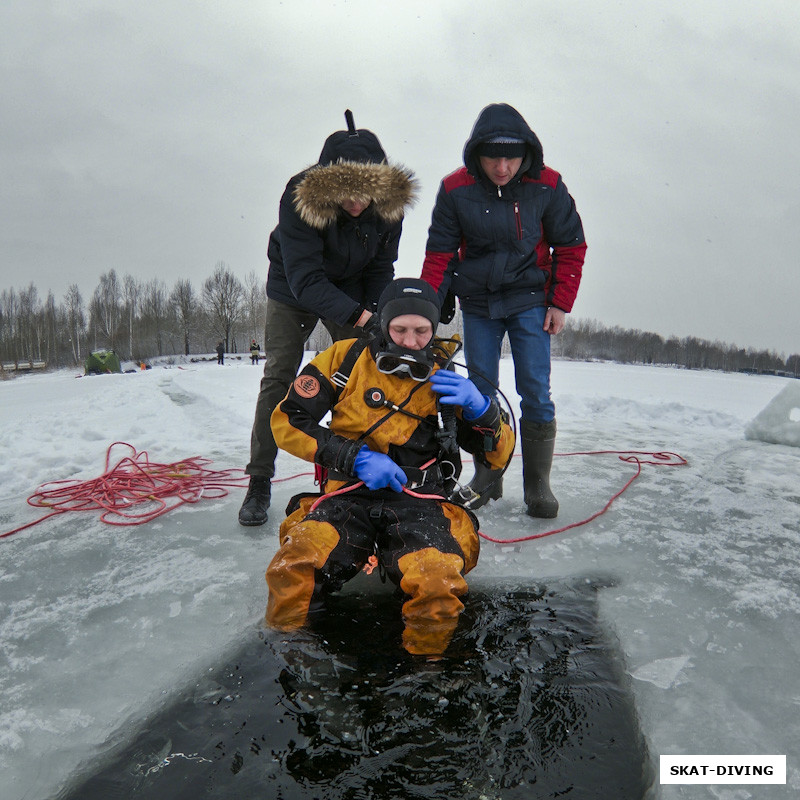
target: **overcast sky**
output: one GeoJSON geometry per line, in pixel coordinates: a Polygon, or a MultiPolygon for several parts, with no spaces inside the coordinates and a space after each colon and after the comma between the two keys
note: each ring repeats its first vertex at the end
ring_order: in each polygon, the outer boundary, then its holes
{"type": "Polygon", "coordinates": [[[543,142],[546,163],[561,173],[583,218],[589,250],[574,316],[621,326],[776,350],[786,355],[800,351],[800,4],[795,0],[668,0],[484,2],[435,0],[305,2],[301,0],[160,0],[156,4],[134,0],[4,0],[0,5],[0,164],[0,289],[35,284],[43,297],[52,289],[58,302],[75,282],[88,300],[101,274],[112,268],[141,280],[190,278],[197,288],[222,260],[241,278],[253,271],[266,277],[266,246],[286,180],[316,160],[326,135],[344,126],[343,110],[352,108],[357,125],[375,130],[391,160],[413,168],[422,185],[420,200],[406,218],[397,274],[419,275],[432,206],[441,177],[460,166],[463,145],[482,106],[507,101],[520,111],[543,142]]]}

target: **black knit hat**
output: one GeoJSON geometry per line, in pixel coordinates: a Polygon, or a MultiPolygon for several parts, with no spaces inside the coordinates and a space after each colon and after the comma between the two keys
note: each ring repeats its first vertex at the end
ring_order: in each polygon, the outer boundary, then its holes
{"type": "Polygon", "coordinates": [[[521,139],[504,136],[498,136],[480,143],[477,147],[476,151],[478,156],[482,156],[490,158],[522,158],[526,155],[527,147],[525,142],[521,139]]]}
{"type": "Polygon", "coordinates": [[[387,341],[389,341],[388,326],[392,319],[405,314],[417,314],[431,321],[434,334],[440,319],[440,312],[437,294],[430,284],[421,279],[413,278],[398,278],[386,286],[378,301],[377,312],[382,332],[387,341]]]}

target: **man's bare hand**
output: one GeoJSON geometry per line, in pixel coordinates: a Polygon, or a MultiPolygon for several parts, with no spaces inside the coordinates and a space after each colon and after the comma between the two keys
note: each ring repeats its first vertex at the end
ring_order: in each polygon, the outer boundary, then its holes
{"type": "Polygon", "coordinates": [[[543,327],[544,331],[552,335],[556,335],[562,331],[565,325],[565,321],[566,315],[564,311],[556,307],[549,307],[546,313],[543,327]]]}

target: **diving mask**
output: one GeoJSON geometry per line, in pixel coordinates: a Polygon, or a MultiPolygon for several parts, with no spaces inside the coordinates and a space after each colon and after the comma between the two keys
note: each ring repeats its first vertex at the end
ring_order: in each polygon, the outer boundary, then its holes
{"type": "Polygon", "coordinates": [[[407,376],[418,382],[424,382],[429,378],[435,366],[431,353],[427,347],[419,351],[410,350],[394,344],[388,344],[386,349],[376,354],[375,361],[378,371],[384,374],[390,374],[402,377],[407,376]]]}

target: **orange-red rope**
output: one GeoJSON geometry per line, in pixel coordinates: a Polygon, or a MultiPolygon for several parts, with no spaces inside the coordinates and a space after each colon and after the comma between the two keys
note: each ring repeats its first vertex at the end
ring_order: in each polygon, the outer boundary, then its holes
{"type": "Polygon", "coordinates": [[[104,473],[98,477],[87,481],[70,480],[54,481],[43,485],[27,499],[28,504],[37,508],[51,509],[50,513],[34,521],[2,534],[0,538],[6,538],[54,516],[71,511],[99,511],[101,520],[108,524],[122,526],[135,525],[151,521],[182,505],[195,503],[202,499],[217,499],[227,496],[229,487],[244,487],[248,478],[240,469],[213,470],[209,468],[210,460],[197,456],[169,464],[162,464],[151,461],[146,451],[137,452],[133,446],[124,442],[115,442],[107,448],[104,473]],[[111,451],[119,445],[131,451],[111,466],[111,451]]]}
{"type": "Polygon", "coordinates": [[[580,456],[617,455],[621,461],[636,464],[636,471],[618,492],[614,494],[602,508],[585,519],[559,528],[515,538],[501,539],[489,536],[479,531],[479,535],[486,540],[494,543],[503,544],[518,543],[539,539],[570,530],[587,524],[607,512],[615,500],[625,492],[641,474],[642,465],[648,464],[658,466],[688,466],[687,460],[678,454],[669,452],[627,451],[606,450],[596,451],[557,453],[556,456],[580,456]]]}

